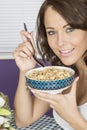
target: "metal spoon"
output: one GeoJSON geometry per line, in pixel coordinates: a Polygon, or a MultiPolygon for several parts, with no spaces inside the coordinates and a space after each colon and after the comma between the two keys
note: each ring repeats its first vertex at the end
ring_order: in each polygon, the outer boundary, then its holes
{"type": "MultiPolygon", "coordinates": [[[[33,57],[36,62],[41,66],[44,67],[44,65],[39,61],[35,55],[35,50],[32,43],[30,39],[28,37],[28,41],[32,44],[31,45],[34,51],[33,57]]],[[[27,23],[24,23],[24,27],[25,31],[28,31],[26,24],[27,23]]]]}

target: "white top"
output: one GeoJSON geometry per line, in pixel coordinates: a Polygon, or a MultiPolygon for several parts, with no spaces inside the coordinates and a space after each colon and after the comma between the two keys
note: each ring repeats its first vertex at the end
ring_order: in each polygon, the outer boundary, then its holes
{"type": "MultiPolygon", "coordinates": [[[[59,125],[65,130],[75,130],[67,123],[69,122],[67,122],[60,117],[56,112],[57,111],[53,110],[53,114],[54,118],[59,125]]],[[[84,104],[79,106],[78,105],[78,109],[81,114],[84,118],[85,119],[87,120],[87,103],[84,104]]],[[[68,110],[68,109],[67,108],[67,110],[68,110]]]]}

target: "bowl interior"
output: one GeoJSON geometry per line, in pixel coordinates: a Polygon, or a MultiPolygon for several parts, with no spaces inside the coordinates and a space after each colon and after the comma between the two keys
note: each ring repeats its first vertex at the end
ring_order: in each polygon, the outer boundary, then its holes
{"type": "MultiPolygon", "coordinates": [[[[75,71],[72,69],[68,67],[64,67],[64,66],[47,66],[47,67],[39,67],[39,68],[34,68],[34,69],[30,70],[28,72],[27,71],[25,75],[28,79],[37,80],[37,79],[35,79],[32,77],[32,78],[29,78],[29,74],[32,74],[33,72],[35,72],[35,71],[43,71],[47,69],[53,68],[53,69],[64,70],[70,73],[70,76],[66,77],[67,78],[70,77],[75,74],[75,71]]],[[[62,79],[56,79],[56,80],[62,80],[63,78],[62,79]]],[[[45,81],[48,81],[48,80],[45,80],[45,81]]],[[[49,81],[52,81],[52,80],[49,80],[49,81]]],[[[64,77],[64,79],[66,78],[64,77]]],[[[41,81],[40,79],[39,81],[41,81]]],[[[53,80],[54,81],[54,79],[53,80]]],[[[52,73],[51,73],[52,74],[52,73]]],[[[45,76],[45,75],[44,75],[45,76]]],[[[44,81],[44,80],[43,80],[44,81]]]]}
{"type": "Polygon", "coordinates": [[[33,69],[27,72],[26,71],[25,78],[26,76],[26,81],[29,87],[31,87],[35,89],[44,90],[54,90],[63,89],[63,88],[71,85],[74,79],[75,71],[72,69],[67,67],[59,66],[48,66],[46,67],[42,67],[33,69]],[[50,69],[51,68],[55,69],[53,68],[60,70],[65,70],[69,72],[70,74],[71,75],[65,78],[52,80],[37,80],[32,78],[34,77],[30,78],[29,79],[29,74],[31,74],[36,71],[42,71],[46,69],[50,69]]]}

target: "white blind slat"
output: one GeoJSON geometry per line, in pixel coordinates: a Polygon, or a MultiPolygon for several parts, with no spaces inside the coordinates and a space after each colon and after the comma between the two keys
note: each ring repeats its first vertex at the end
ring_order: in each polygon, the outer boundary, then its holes
{"type": "Polygon", "coordinates": [[[20,32],[23,28],[23,24],[25,21],[27,25],[29,30],[32,31],[34,31],[35,30],[36,20],[37,15],[40,7],[42,3],[45,0],[14,0],[16,1],[8,0],[0,0],[0,52],[13,52],[13,51],[18,44],[21,43],[21,39],[20,32]]]}

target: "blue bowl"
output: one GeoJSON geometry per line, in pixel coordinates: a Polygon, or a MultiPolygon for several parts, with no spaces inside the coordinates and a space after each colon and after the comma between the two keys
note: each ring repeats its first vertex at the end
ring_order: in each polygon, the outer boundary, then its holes
{"type": "Polygon", "coordinates": [[[64,89],[66,87],[71,85],[74,80],[75,75],[75,71],[72,69],[68,67],[58,66],[49,66],[45,67],[42,67],[33,69],[27,72],[26,73],[25,75],[27,84],[28,86],[29,87],[40,90],[53,90],[64,89]],[[67,70],[70,74],[70,76],[62,79],[50,80],[36,80],[32,78],[29,78],[29,74],[35,71],[43,71],[45,69],[48,68],[49,69],[50,68],[54,68],[63,70],[67,70]]]}

